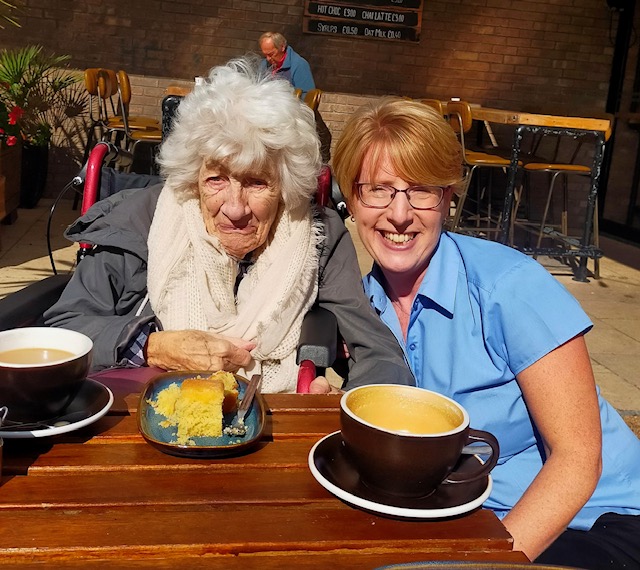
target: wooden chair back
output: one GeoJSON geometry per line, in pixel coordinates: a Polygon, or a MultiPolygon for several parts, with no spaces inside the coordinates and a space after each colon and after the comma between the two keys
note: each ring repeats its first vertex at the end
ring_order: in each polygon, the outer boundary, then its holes
{"type": "Polygon", "coordinates": [[[84,72],[84,83],[86,91],[89,93],[90,97],[97,97],[98,93],[98,74],[99,68],[87,68],[84,72]]]}
{"type": "Polygon", "coordinates": [[[117,74],[117,79],[119,87],[120,95],[120,100],[122,107],[122,111],[127,117],[129,114],[129,108],[131,100],[132,95],[130,79],[126,71],[120,69],[117,74]]]}
{"type": "Polygon", "coordinates": [[[118,83],[116,74],[114,70],[101,67],[98,71],[98,95],[100,102],[104,122],[108,122],[110,118],[119,116],[118,103],[114,98],[118,93],[118,83]]]}
{"type": "Polygon", "coordinates": [[[85,88],[89,96],[89,115],[93,126],[101,120],[101,112],[99,95],[98,90],[98,76],[99,68],[87,68],[84,72],[84,82],[85,88]]]}
{"type": "Polygon", "coordinates": [[[320,103],[322,95],[322,90],[316,88],[311,90],[306,93],[304,100],[305,104],[311,108],[312,110],[316,111],[320,103]]]}
{"type": "Polygon", "coordinates": [[[471,109],[468,102],[462,101],[448,101],[446,104],[446,113],[449,117],[449,121],[454,131],[460,135],[466,133],[471,129],[473,121],[472,116],[471,109]]]}
{"type": "Polygon", "coordinates": [[[426,98],[428,99],[422,99],[421,102],[426,105],[431,107],[442,116],[444,116],[447,114],[446,111],[445,106],[441,100],[437,99],[432,99],[426,98]]]}

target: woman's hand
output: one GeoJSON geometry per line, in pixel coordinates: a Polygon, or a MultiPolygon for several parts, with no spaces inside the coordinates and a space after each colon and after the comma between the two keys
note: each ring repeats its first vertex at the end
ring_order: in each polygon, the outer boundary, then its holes
{"type": "Polygon", "coordinates": [[[228,337],[202,331],[192,330],[162,331],[152,333],[149,337],[145,351],[147,364],[167,370],[222,370],[234,372],[240,368],[248,366],[252,359],[249,351],[255,348],[255,344],[238,338],[228,337]]]}
{"type": "Polygon", "coordinates": [[[314,394],[337,394],[342,391],[332,386],[327,379],[323,376],[317,376],[310,384],[309,389],[309,393],[314,394]]]}

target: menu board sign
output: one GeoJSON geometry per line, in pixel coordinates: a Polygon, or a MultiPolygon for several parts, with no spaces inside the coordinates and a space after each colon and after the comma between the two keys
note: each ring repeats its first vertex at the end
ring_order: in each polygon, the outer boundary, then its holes
{"type": "Polygon", "coordinates": [[[422,14],[423,0],[349,0],[334,2],[326,0],[305,0],[305,11],[303,20],[304,32],[332,35],[360,37],[373,39],[403,41],[419,41],[422,14]]]}

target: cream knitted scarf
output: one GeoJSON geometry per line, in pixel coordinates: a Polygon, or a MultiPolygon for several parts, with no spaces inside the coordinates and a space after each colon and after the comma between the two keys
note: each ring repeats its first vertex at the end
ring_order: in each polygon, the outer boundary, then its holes
{"type": "Polygon", "coordinates": [[[297,366],[295,362],[295,351],[299,338],[303,317],[317,298],[318,244],[322,238],[320,229],[314,225],[312,213],[307,204],[292,211],[281,211],[275,221],[270,237],[240,283],[236,298],[233,292],[239,263],[224,251],[217,238],[206,232],[199,200],[196,196],[187,196],[178,200],[174,189],[166,184],[158,200],[148,239],[148,291],[152,308],[166,330],[198,329],[241,338],[258,344],[252,352],[254,364],[238,373],[247,376],[256,372],[263,373],[262,390],[267,393],[296,391],[297,366]]]}

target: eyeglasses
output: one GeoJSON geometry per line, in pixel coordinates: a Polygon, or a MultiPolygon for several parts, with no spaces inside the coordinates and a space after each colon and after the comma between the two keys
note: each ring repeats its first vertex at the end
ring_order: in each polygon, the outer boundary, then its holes
{"type": "Polygon", "coordinates": [[[444,194],[444,188],[439,186],[419,185],[414,185],[402,190],[397,189],[392,186],[383,184],[361,183],[356,183],[355,186],[360,200],[364,206],[379,209],[383,209],[390,206],[397,193],[405,193],[408,201],[412,208],[419,210],[429,210],[438,207],[442,202],[444,194]]]}

